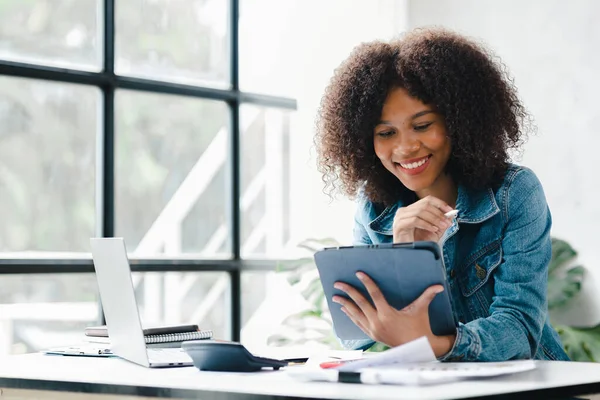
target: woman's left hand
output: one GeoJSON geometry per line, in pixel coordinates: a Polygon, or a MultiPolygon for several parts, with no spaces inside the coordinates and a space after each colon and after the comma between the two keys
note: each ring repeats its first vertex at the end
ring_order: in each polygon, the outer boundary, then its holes
{"type": "Polygon", "coordinates": [[[350,285],[340,282],[336,282],[334,287],[347,293],[351,300],[340,296],[334,296],[332,300],[342,305],[342,311],[366,334],[374,340],[393,347],[409,342],[423,336],[427,337],[437,357],[445,354],[450,351],[456,336],[435,336],[431,330],[428,311],[429,305],[435,296],[445,289],[440,285],[435,285],[427,288],[419,298],[401,310],[396,309],[388,304],[381,291],[371,278],[359,271],[357,276],[364,285],[373,300],[374,306],[356,289],[350,285]]]}

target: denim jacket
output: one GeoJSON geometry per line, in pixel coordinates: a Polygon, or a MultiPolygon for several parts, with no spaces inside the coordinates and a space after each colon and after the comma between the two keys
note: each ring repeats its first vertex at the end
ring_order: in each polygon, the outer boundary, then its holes
{"type": "MultiPolygon", "coordinates": [[[[440,243],[456,320],[458,324],[456,340],[452,349],[439,359],[443,361],[498,361],[516,359],[568,360],[558,335],[549,323],[546,294],[547,290],[548,266],[551,256],[551,217],[541,184],[533,172],[525,167],[510,165],[503,182],[497,190],[473,191],[459,185],[456,208],[460,213],[444,234],[440,243]]],[[[354,244],[391,243],[393,219],[398,208],[405,205],[400,202],[383,210],[363,197],[359,202],[355,219],[354,244]]],[[[345,348],[368,348],[373,342],[369,340],[341,341],[345,348]]]]}

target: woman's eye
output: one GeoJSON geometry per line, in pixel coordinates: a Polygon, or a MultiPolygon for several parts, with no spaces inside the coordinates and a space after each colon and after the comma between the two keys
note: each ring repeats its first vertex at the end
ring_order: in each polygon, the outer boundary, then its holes
{"type": "Polygon", "coordinates": [[[378,135],[384,137],[391,136],[393,133],[393,131],[385,131],[383,132],[379,132],[378,135]]]}
{"type": "Polygon", "coordinates": [[[432,125],[432,123],[425,123],[427,124],[423,124],[415,126],[414,127],[413,129],[416,131],[423,131],[427,129],[428,127],[432,125]]]}

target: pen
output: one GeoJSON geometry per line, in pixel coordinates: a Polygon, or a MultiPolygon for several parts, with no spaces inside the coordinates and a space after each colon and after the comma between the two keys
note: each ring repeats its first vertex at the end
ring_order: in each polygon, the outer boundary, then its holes
{"type": "Polygon", "coordinates": [[[320,367],[324,369],[330,368],[334,368],[344,364],[344,361],[326,361],[328,362],[323,362],[319,364],[320,367]]]}
{"type": "Polygon", "coordinates": [[[459,210],[455,210],[457,209],[453,210],[452,210],[444,214],[447,218],[454,218],[459,212],[459,210]]]}
{"type": "Polygon", "coordinates": [[[345,364],[349,362],[356,361],[355,359],[351,359],[349,360],[345,360],[329,361],[323,362],[319,364],[320,367],[324,369],[333,368],[335,368],[345,364]]]}

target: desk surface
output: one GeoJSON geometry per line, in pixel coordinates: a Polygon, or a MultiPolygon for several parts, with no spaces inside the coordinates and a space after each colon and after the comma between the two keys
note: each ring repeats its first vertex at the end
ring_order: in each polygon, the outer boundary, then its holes
{"type": "Polygon", "coordinates": [[[453,399],[490,396],[497,397],[510,393],[512,398],[546,398],[550,396],[568,396],[600,392],[600,364],[567,362],[539,362],[536,370],[518,374],[490,379],[465,381],[427,387],[396,386],[308,382],[301,382],[289,376],[285,371],[264,371],[257,373],[227,373],[199,371],[193,367],[157,369],[148,369],[117,358],[104,358],[49,356],[37,354],[0,357],[0,388],[8,388],[157,397],[216,399],[220,400],[247,399],[315,398],[330,399],[453,399]]]}

